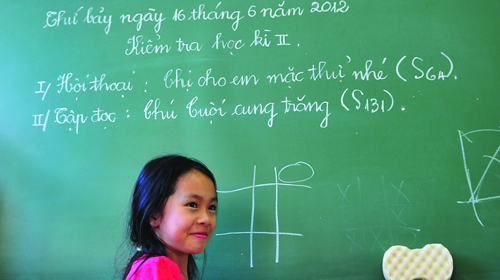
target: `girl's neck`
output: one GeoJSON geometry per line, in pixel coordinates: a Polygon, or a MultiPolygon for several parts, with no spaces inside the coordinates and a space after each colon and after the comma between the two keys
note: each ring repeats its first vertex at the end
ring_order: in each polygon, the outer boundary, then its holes
{"type": "Polygon", "coordinates": [[[189,280],[188,275],[188,254],[176,254],[175,252],[169,251],[168,253],[168,257],[178,265],[180,270],[181,274],[185,280],[189,280]]]}

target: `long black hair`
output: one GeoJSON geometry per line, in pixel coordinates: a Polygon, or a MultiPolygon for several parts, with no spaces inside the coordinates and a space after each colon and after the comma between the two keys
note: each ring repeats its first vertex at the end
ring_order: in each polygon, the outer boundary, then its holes
{"type": "MultiPolygon", "coordinates": [[[[168,256],[165,243],[157,236],[152,227],[150,221],[156,215],[162,215],[165,206],[168,198],[175,192],[177,181],[185,174],[192,170],[196,170],[207,176],[213,183],[216,188],[216,182],[213,174],[204,164],[194,159],[185,157],[180,155],[168,155],[153,159],[146,164],[142,170],[136,182],[132,198],[128,228],[131,245],[137,249],[135,253],[130,260],[124,270],[123,278],[125,280],[131,269],[134,262],[146,255],[146,259],[155,256],[168,256]]],[[[188,276],[190,280],[198,279],[198,269],[193,256],[189,254],[188,261],[188,276]]]]}

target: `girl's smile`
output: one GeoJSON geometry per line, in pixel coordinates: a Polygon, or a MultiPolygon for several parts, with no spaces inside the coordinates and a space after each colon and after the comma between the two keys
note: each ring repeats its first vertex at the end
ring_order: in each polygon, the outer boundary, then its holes
{"type": "Polygon", "coordinates": [[[192,233],[192,235],[198,238],[202,239],[206,239],[208,238],[208,234],[205,232],[200,232],[198,233],[192,233]]]}

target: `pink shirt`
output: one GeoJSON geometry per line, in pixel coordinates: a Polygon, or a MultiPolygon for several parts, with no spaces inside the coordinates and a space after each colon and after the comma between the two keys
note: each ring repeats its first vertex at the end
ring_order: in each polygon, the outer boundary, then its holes
{"type": "Polygon", "coordinates": [[[131,270],[127,276],[126,280],[184,280],[180,272],[179,266],[173,261],[167,257],[163,256],[156,256],[148,259],[144,262],[144,257],[142,257],[133,263],[131,270]]]}

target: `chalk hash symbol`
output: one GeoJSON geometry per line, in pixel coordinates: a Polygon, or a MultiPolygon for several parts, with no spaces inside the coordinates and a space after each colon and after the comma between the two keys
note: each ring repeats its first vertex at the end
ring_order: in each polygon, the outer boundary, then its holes
{"type": "Polygon", "coordinates": [[[274,169],[274,182],[261,184],[256,184],[256,177],[257,167],[254,165],[253,181],[253,185],[237,189],[226,191],[216,191],[221,194],[228,194],[247,190],[251,192],[251,203],[252,205],[250,221],[250,230],[241,232],[228,232],[215,234],[216,236],[239,235],[249,235],[250,255],[250,267],[254,267],[253,260],[253,237],[256,235],[275,235],[276,241],[276,255],[275,260],[277,264],[279,261],[280,236],[291,236],[300,237],[304,235],[297,233],[281,232],[280,229],[278,205],[279,207],[279,189],[285,187],[313,188],[309,185],[299,184],[308,180],[314,176],[314,171],[311,165],[305,162],[299,161],[299,162],[285,166],[279,172],[275,166],[274,169]],[[274,219],[275,217],[275,231],[270,232],[266,231],[256,231],[254,227],[255,215],[255,193],[257,188],[274,188],[275,198],[274,219]],[[284,180],[282,173],[288,169],[288,175],[289,173],[297,170],[298,168],[309,173],[308,177],[302,179],[290,180],[284,180]]]}
{"type": "Polygon", "coordinates": [[[483,141],[490,141],[491,138],[482,137],[487,134],[500,132],[500,130],[492,129],[482,129],[465,133],[459,130],[459,135],[467,184],[470,193],[470,197],[468,201],[458,201],[458,203],[462,203],[471,204],[477,220],[483,227],[484,225],[477,211],[477,204],[480,203],[489,202],[500,199],[500,195],[492,195],[490,194],[496,191],[500,194],[500,175],[496,174],[495,169],[499,170],[500,164],[500,144],[496,149],[489,150],[494,153],[488,154],[481,153],[481,156],[486,159],[486,166],[477,167],[473,168],[471,173],[470,165],[472,165],[479,157],[471,155],[474,151],[478,149],[482,152],[481,147],[483,147],[483,141]],[[488,191],[488,195],[480,196],[481,190],[485,189],[488,191]],[[474,178],[475,173],[472,172],[479,172],[479,176],[474,178]],[[468,144],[467,149],[464,146],[468,144]]]}

